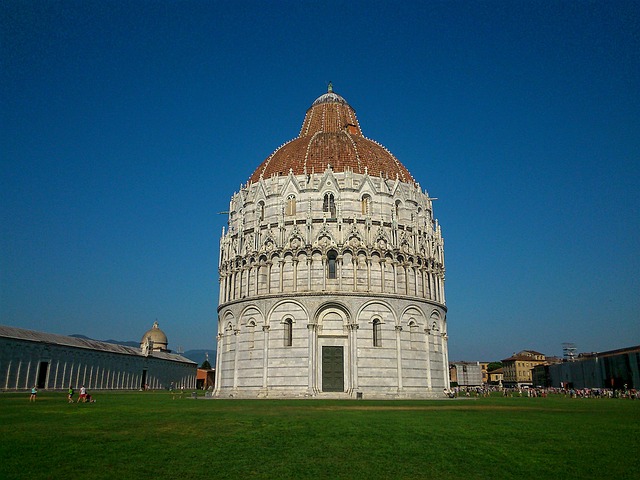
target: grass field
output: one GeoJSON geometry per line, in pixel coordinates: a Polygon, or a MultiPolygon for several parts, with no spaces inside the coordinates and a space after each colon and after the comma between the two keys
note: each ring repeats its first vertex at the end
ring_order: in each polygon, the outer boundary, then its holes
{"type": "Polygon", "coordinates": [[[28,403],[28,393],[0,393],[0,479],[248,479],[422,479],[467,479],[556,478],[579,479],[640,478],[640,401],[617,399],[523,398],[490,398],[432,401],[210,400],[172,397],[169,393],[97,392],[95,404],[67,404],[65,393],[40,393],[36,403],[28,403]]]}

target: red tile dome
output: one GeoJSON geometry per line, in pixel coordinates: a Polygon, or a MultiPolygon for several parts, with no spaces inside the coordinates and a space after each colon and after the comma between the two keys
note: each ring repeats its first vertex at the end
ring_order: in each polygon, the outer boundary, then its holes
{"type": "Polygon", "coordinates": [[[284,144],[271,154],[251,175],[249,182],[258,182],[261,176],[266,179],[274,176],[287,176],[292,169],[293,175],[317,173],[322,172],[330,165],[334,172],[343,172],[347,169],[363,175],[367,171],[370,176],[381,176],[393,179],[398,178],[405,183],[416,183],[410,173],[391,152],[381,145],[364,137],[354,111],[344,98],[333,92],[330,83],[328,92],[318,97],[307,111],[298,137],[284,144]]]}

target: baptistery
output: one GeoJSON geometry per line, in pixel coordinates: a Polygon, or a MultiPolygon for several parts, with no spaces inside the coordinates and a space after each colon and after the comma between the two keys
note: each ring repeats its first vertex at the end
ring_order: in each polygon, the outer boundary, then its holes
{"type": "Polygon", "coordinates": [[[354,109],[329,86],[328,92],[317,98],[306,112],[298,137],[280,146],[263,161],[230,200],[228,224],[220,239],[218,324],[215,397],[438,398],[449,385],[448,368],[446,307],[444,291],[444,244],[441,229],[433,214],[433,201],[404,166],[386,147],[364,136],[354,109]]]}

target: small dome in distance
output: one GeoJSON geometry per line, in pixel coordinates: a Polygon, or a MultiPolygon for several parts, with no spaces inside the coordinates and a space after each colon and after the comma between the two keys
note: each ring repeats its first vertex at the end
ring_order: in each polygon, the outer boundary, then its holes
{"type": "Polygon", "coordinates": [[[155,321],[151,329],[148,330],[143,336],[141,340],[141,347],[144,351],[145,347],[153,351],[167,351],[168,342],[166,334],[159,328],[157,320],[155,321]]]}

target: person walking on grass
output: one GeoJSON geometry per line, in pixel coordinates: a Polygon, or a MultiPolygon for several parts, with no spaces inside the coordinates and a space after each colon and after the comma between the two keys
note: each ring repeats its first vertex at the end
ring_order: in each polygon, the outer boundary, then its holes
{"type": "Polygon", "coordinates": [[[29,401],[31,402],[35,402],[36,400],[37,393],[37,389],[35,385],[34,386],[31,390],[31,393],[29,401]]]}
{"type": "Polygon", "coordinates": [[[69,385],[68,396],[68,403],[74,403],[73,397],[74,393],[74,389],[70,386],[69,385]]]}

